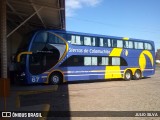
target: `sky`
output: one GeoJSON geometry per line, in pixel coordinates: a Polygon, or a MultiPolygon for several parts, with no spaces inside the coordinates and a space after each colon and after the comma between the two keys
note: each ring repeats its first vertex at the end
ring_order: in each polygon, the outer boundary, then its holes
{"type": "Polygon", "coordinates": [[[151,40],[155,41],[156,49],[160,49],[160,0],[66,0],[66,30],[71,31],[99,34],[106,35],[122,37],[126,37],[140,39],[151,40]]]}

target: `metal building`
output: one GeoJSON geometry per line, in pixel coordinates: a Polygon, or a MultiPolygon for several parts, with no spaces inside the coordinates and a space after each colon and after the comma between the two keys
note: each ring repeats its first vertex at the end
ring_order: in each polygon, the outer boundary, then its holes
{"type": "Polygon", "coordinates": [[[64,29],[65,31],[65,0],[1,0],[0,3],[0,72],[1,70],[0,78],[8,78],[7,72],[8,66],[9,61],[10,63],[10,57],[14,54],[15,54],[21,42],[23,41],[24,37],[27,33],[37,29],[43,29],[47,28],[56,29],[64,29]]]}

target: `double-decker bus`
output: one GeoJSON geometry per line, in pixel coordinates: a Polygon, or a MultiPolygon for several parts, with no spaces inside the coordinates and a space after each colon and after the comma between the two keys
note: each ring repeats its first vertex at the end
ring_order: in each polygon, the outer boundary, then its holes
{"type": "Polygon", "coordinates": [[[17,57],[17,61],[20,63],[21,69],[18,75],[20,80],[27,84],[40,83],[44,83],[57,84],[62,83],[67,81],[88,80],[104,80],[121,78],[125,80],[138,79],[152,75],[155,73],[155,47],[153,41],[128,38],[91,34],[74,32],[53,30],[39,30],[33,35],[28,43],[23,47],[21,49],[17,57]]]}

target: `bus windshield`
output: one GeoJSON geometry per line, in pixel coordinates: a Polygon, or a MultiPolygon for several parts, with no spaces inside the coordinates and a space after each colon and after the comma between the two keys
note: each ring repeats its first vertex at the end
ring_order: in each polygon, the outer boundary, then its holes
{"type": "Polygon", "coordinates": [[[62,56],[64,53],[66,46],[64,41],[59,37],[57,35],[50,32],[39,32],[37,34],[32,42],[30,50],[33,54],[31,55],[29,55],[29,71],[34,75],[40,74],[48,70],[52,67],[57,64],[59,60],[62,56]]]}

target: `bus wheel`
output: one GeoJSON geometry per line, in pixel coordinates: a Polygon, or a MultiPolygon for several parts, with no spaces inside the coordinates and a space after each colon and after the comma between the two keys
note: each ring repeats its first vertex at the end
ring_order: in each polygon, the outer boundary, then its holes
{"type": "Polygon", "coordinates": [[[142,75],[140,70],[136,70],[133,77],[134,80],[139,80],[142,76],[142,75]]]}
{"type": "Polygon", "coordinates": [[[55,85],[56,85],[60,84],[62,80],[62,76],[59,74],[53,73],[50,77],[50,84],[55,85]]]}
{"type": "Polygon", "coordinates": [[[127,70],[124,75],[124,80],[128,80],[127,81],[132,79],[132,74],[130,70],[127,70]]]}

